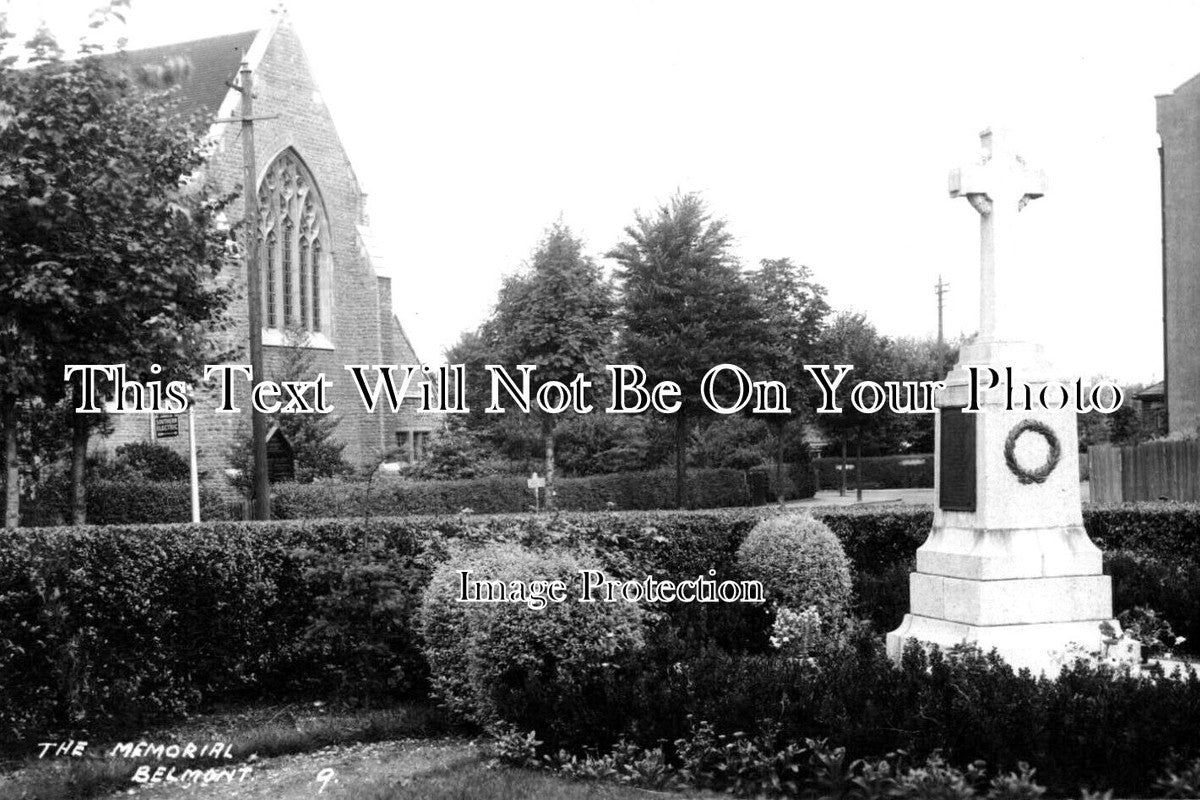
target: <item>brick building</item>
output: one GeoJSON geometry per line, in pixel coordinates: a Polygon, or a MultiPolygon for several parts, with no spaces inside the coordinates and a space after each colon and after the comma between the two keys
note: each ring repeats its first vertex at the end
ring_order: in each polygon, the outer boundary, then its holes
{"type": "MultiPolygon", "coordinates": [[[[359,467],[376,462],[386,452],[398,449],[401,461],[419,458],[428,435],[443,423],[441,415],[416,412],[414,386],[398,414],[382,409],[366,413],[344,364],[421,364],[392,308],[392,279],[373,250],[363,193],[311,73],[303,48],[285,14],[279,13],[264,29],[130,52],[110,57],[117,68],[133,71],[187,63],[186,76],[176,89],[183,111],[201,111],[216,120],[240,115],[241,93],[231,88],[244,58],[254,73],[254,116],[278,116],[254,125],[260,208],[260,259],[265,378],[276,378],[299,332],[315,372],[325,372],[331,383],[329,400],[339,421],[335,435],[346,443],[345,458],[359,467]]],[[[249,432],[248,391],[241,380],[240,414],[216,414],[215,387],[200,393],[195,413],[200,468],[214,481],[228,468],[229,444],[249,432]]],[[[152,439],[155,429],[178,430],[178,435],[156,440],[186,455],[189,417],[161,420],[140,414],[115,416],[112,435],[94,438],[95,450],[110,453],[125,442],[152,439]]],[[[240,186],[244,173],[240,124],[214,123],[210,134],[216,145],[205,176],[225,190],[240,186]]],[[[229,344],[241,353],[236,362],[249,364],[245,264],[228,277],[239,291],[230,311],[234,323],[229,344]]],[[[269,421],[271,453],[286,459],[288,448],[269,421]]],[[[231,218],[242,218],[241,201],[230,210],[231,218]]]]}
{"type": "Polygon", "coordinates": [[[1165,423],[1170,432],[1193,433],[1200,429],[1200,74],[1180,85],[1173,93],[1157,96],[1157,129],[1160,136],[1160,160],[1162,211],[1164,366],[1165,423]]]}

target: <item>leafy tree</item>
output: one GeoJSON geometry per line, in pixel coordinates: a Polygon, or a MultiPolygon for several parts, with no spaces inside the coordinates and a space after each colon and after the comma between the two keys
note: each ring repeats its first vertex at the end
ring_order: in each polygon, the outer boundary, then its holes
{"type": "Polygon", "coordinates": [[[105,477],[135,479],[150,481],[184,481],[190,479],[190,465],[188,460],[167,446],[149,442],[131,442],[118,447],[115,452],[115,458],[106,467],[105,477]]]}
{"type": "Polygon", "coordinates": [[[502,473],[506,464],[483,440],[479,432],[465,426],[442,428],[434,431],[425,447],[424,457],[403,469],[403,474],[407,477],[419,480],[454,480],[478,478],[502,473]]]}
{"type": "MultiPolygon", "coordinates": [[[[292,414],[274,414],[272,420],[292,448],[295,481],[308,484],[319,478],[347,477],[355,470],[343,457],[346,444],[334,438],[339,421],[336,415],[314,413],[292,414]]],[[[271,366],[270,380],[277,382],[312,380],[318,371],[308,345],[310,334],[301,328],[292,328],[285,331],[279,359],[271,366]]],[[[229,481],[248,498],[253,495],[253,445],[251,433],[244,426],[239,429],[227,451],[228,461],[237,472],[229,481]]]]}
{"type": "MultiPolygon", "coordinates": [[[[209,332],[221,322],[231,293],[213,279],[227,260],[228,233],[218,221],[230,198],[190,178],[204,166],[206,120],[175,115],[170,93],[142,91],[93,57],[63,64],[43,37],[30,42],[30,51],[44,62],[24,71],[0,65],[0,295],[7,299],[0,311],[0,422],[6,431],[7,481],[6,525],[15,523],[13,463],[16,403],[35,396],[52,405],[64,392],[63,365],[126,363],[131,379],[192,380],[211,355],[209,332]],[[151,375],[150,365],[163,364],[163,374],[151,375]]],[[[88,439],[97,415],[72,414],[72,520],[84,522],[84,466],[88,439]]],[[[72,406],[84,401],[76,383],[72,406]]]]}
{"type": "Polygon", "coordinates": [[[747,281],[743,278],[732,250],[732,238],[723,220],[712,220],[702,199],[697,194],[678,194],[651,215],[636,214],[635,224],[624,229],[627,237],[607,255],[619,264],[617,273],[621,287],[621,305],[618,313],[620,348],[625,358],[645,369],[651,384],[670,379],[681,387],[680,409],[673,414],[677,505],[682,506],[686,471],[688,434],[693,421],[708,413],[700,398],[700,381],[710,368],[722,363],[734,363],[753,373],[763,354],[761,318],[747,281]]]}
{"type": "MultiPolygon", "coordinates": [[[[889,340],[891,380],[904,381],[943,381],[956,362],[961,342],[952,342],[940,348],[935,338],[900,337],[889,340]]],[[[935,414],[918,414],[894,415],[886,429],[887,441],[876,441],[879,448],[892,452],[908,451],[922,453],[932,453],[935,445],[935,414]]]]}
{"type": "MultiPolygon", "coordinates": [[[[831,437],[840,441],[844,468],[849,440],[855,441],[857,455],[861,456],[864,445],[869,447],[885,440],[888,434],[888,426],[894,423],[893,415],[884,412],[866,413],[857,409],[849,400],[854,385],[865,380],[880,382],[896,378],[890,359],[889,343],[861,313],[841,312],[832,321],[825,331],[820,345],[821,363],[851,365],[855,368],[838,387],[837,404],[842,409],[840,413],[818,413],[818,422],[831,437]]],[[[842,469],[843,492],[845,488],[846,469],[842,469]]]]}
{"type": "MultiPolygon", "coordinates": [[[[531,395],[553,380],[569,385],[579,373],[592,379],[602,373],[605,357],[611,347],[613,307],[612,288],[593,259],[584,255],[581,241],[560,221],[549,228],[533,256],[528,271],[506,278],[500,290],[494,316],[488,329],[492,347],[519,384],[514,368],[518,363],[537,367],[530,375],[531,395]]],[[[535,409],[543,440],[547,507],[553,509],[555,466],[555,432],[559,416],[535,409]]]]}
{"type": "Polygon", "coordinates": [[[783,474],[785,430],[790,421],[807,417],[814,395],[801,389],[811,384],[802,366],[814,360],[825,321],[831,310],[825,299],[826,289],[812,279],[811,271],[807,266],[793,264],[789,259],[762,259],[759,269],[750,275],[750,284],[762,312],[765,341],[764,371],[771,379],[781,381],[788,388],[789,414],[771,413],[762,415],[772,429],[776,440],[775,456],[777,497],[780,504],[784,502],[783,474]]]}
{"type": "Polygon", "coordinates": [[[774,449],[771,445],[772,434],[765,419],[767,415],[735,415],[715,417],[700,423],[692,434],[689,449],[689,465],[705,468],[721,468],[748,469],[765,463],[774,449]]]}
{"type": "MultiPolygon", "coordinates": [[[[1078,414],[1077,419],[1080,452],[1086,452],[1089,447],[1096,444],[1109,443],[1116,445],[1130,445],[1144,442],[1166,432],[1155,429],[1155,419],[1144,419],[1135,396],[1146,388],[1142,383],[1122,386],[1123,402],[1112,414],[1104,414],[1094,411],[1078,414]]],[[[1105,378],[1096,375],[1088,384],[1094,386],[1105,378]]],[[[1110,396],[1106,391],[1104,396],[1106,401],[1110,396]]]]}
{"type": "Polygon", "coordinates": [[[651,455],[651,418],[647,416],[630,416],[601,413],[598,408],[596,413],[569,417],[560,423],[557,434],[556,457],[564,470],[574,475],[585,475],[644,470],[660,465],[651,455]]]}
{"type": "MultiPolygon", "coordinates": [[[[465,392],[469,414],[450,416],[447,420],[448,431],[456,436],[460,430],[471,435],[463,441],[510,462],[508,471],[523,472],[538,455],[537,451],[541,443],[540,433],[527,414],[488,414],[484,412],[490,401],[490,385],[485,368],[485,364],[498,364],[504,361],[492,343],[497,337],[493,330],[493,319],[488,319],[477,330],[464,332],[459,339],[445,354],[446,363],[464,364],[467,376],[465,392]]],[[[432,452],[435,457],[449,456],[449,452],[439,447],[432,452]]]]}
{"type": "MultiPolygon", "coordinates": [[[[291,445],[295,464],[295,474],[298,481],[308,483],[317,478],[330,478],[349,474],[353,469],[343,456],[346,443],[337,441],[335,435],[339,420],[334,414],[278,414],[274,419],[280,431],[291,445]]],[[[271,378],[276,382],[312,380],[317,372],[308,342],[309,334],[301,329],[294,329],[286,332],[280,359],[271,378]]]]}
{"type": "Polygon", "coordinates": [[[447,364],[464,364],[467,376],[463,389],[469,414],[452,414],[447,421],[451,426],[462,425],[474,429],[484,428],[497,415],[489,415],[484,412],[488,402],[487,382],[482,378],[486,375],[485,364],[499,363],[499,356],[488,343],[493,337],[486,322],[478,328],[462,332],[457,342],[445,351],[444,357],[447,364]]]}

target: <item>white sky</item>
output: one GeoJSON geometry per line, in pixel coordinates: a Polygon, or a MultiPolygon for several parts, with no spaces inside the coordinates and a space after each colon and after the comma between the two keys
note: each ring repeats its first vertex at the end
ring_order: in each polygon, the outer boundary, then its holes
{"type": "MultiPolygon", "coordinates": [[[[940,272],[948,283],[946,333],[971,333],[978,320],[978,216],[965,201],[947,198],[947,171],[977,157],[979,131],[993,122],[1011,127],[1028,162],[1048,172],[1051,190],[1023,212],[1025,256],[1010,278],[1027,290],[1020,314],[1063,374],[1150,381],[1162,375],[1160,208],[1154,98],[1200,72],[1200,4],[1174,2],[835,3],[565,2],[407,2],[292,0],[287,6],[360,180],[369,193],[373,227],[395,277],[396,308],[421,357],[431,361],[488,312],[502,275],[518,268],[559,213],[598,256],[619,241],[636,208],[649,210],[678,190],[702,192],[716,215],[727,218],[744,265],[784,255],[811,267],[836,308],[862,311],[887,335],[933,335],[937,327],[933,286],[940,272]]],[[[135,0],[124,32],[133,48],[259,27],[274,4],[268,0],[135,0]]],[[[9,0],[10,17],[19,25],[44,17],[66,42],[97,0],[9,0]]]]}

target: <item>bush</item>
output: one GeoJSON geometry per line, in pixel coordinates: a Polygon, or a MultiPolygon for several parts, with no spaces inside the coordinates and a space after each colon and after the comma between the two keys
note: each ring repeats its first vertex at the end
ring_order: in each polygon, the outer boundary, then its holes
{"type": "MultiPolygon", "coordinates": [[[[158,481],[124,478],[115,480],[91,479],[86,484],[86,505],[89,524],[100,525],[140,524],[191,521],[190,483],[186,481],[158,481]]],[[[69,478],[65,475],[57,475],[40,484],[36,496],[22,503],[22,522],[26,525],[60,526],[70,519],[69,478]]],[[[200,488],[201,516],[203,520],[226,520],[234,517],[233,508],[227,497],[203,483],[200,488]]]]}
{"type": "MultiPolygon", "coordinates": [[[[537,552],[517,544],[503,542],[453,556],[433,573],[420,608],[419,624],[435,692],[452,711],[490,729],[504,722],[523,729],[530,718],[559,717],[573,686],[590,681],[592,673],[609,671],[618,657],[642,647],[641,606],[623,602],[579,602],[579,572],[601,568],[595,557],[565,551],[537,552]],[[560,581],[566,588],[566,600],[558,603],[536,592],[524,602],[462,602],[462,580],[488,581],[504,587],[541,581],[560,581]],[[462,578],[460,571],[470,571],[469,578],[462,578]]],[[[551,741],[570,740],[573,733],[561,724],[541,733],[551,741]]]]}
{"type": "MultiPolygon", "coordinates": [[[[77,734],[111,719],[133,720],[235,693],[343,692],[363,699],[423,690],[424,677],[410,619],[432,570],[453,549],[506,540],[534,548],[589,548],[612,576],[639,578],[646,574],[680,581],[714,570],[719,578],[741,578],[737,550],[754,526],[774,510],[726,509],[716,511],[585,513],[307,520],[6,530],[0,565],[0,742],[71,729],[77,734]]],[[[655,678],[658,652],[667,668],[713,647],[743,664],[769,650],[772,616],[753,604],[674,603],[655,608],[665,619],[636,667],[626,664],[606,679],[612,690],[591,686],[572,689],[581,699],[615,696],[596,725],[617,736],[631,708],[640,703],[666,741],[681,734],[673,725],[686,713],[674,682],[655,678]]],[[[1105,546],[1128,546],[1106,554],[1106,569],[1113,575],[1115,611],[1146,605],[1170,622],[1192,653],[1200,636],[1200,574],[1187,537],[1197,506],[1150,507],[1141,526],[1138,507],[1088,508],[1084,524],[1105,546]]],[[[855,612],[874,621],[880,630],[892,630],[907,607],[906,572],[931,523],[930,509],[898,507],[889,509],[824,509],[815,514],[838,535],[854,568],[855,612]]],[[[599,715],[598,704],[581,700],[581,714],[599,715]]]]}
{"type": "MultiPolygon", "coordinates": [[[[326,522],[316,523],[260,524],[242,523],[8,530],[0,561],[0,744],[55,731],[87,732],[111,723],[134,724],[151,715],[180,713],[207,699],[244,693],[335,692],[343,685],[339,670],[355,654],[346,652],[365,638],[374,646],[391,646],[394,658],[376,658],[374,665],[383,674],[413,662],[382,628],[370,629],[371,619],[356,622],[335,593],[341,587],[310,567],[303,553],[354,553],[359,534],[398,554],[413,553],[416,541],[403,526],[326,522]],[[349,642],[345,650],[307,629],[323,621],[349,642]]],[[[423,577],[400,574],[419,593],[423,577]]],[[[362,606],[370,601],[356,595],[347,601],[362,606]]]]}
{"type": "Polygon", "coordinates": [[[1200,652],[1200,564],[1189,560],[1182,560],[1167,554],[1155,555],[1126,550],[1104,553],[1105,571],[1112,576],[1114,610],[1121,613],[1141,606],[1153,609],[1169,622],[1175,634],[1185,637],[1177,651],[1195,654],[1200,652]]]}
{"type": "Polygon", "coordinates": [[[824,523],[808,515],[792,514],[765,519],[756,525],[738,549],[738,561],[744,575],[763,582],[767,598],[777,606],[800,610],[815,607],[822,620],[833,625],[844,618],[849,608],[851,592],[850,564],[838,539],[824,523]]]}
{"type": "Polygon", "coordinates": [[[123,473],[151,481],[188,481],[190,477],[190,468],[188,460],[167,446],[149,442],[130,442],[116,448],[114,462],[107,467],[113,472],[114,479],[123,473]]]}
{"type": "MultiPolygon", "coordinates": [[[[593,701],[625,709],[624,730],[631,744],[650,749],[675,741],[663,751],[666,764],[686,763],[689,772],[721,775],[711,785],[770,772],[796,745],[825,739],[843,745],[842,775],[853,759],[876,759],[903,751],[918,763],[939,752],[949,764],[968,765],[979,759],[1001,774],[1020,769],[1021,761],[1038,765],[1038,777],[1056,797],[1077,795],[1080,787],[1112,791],[1119,797],[1146,796],[1169,760],[1187,761],[1200,755],[1200,730],[1193,721],[1200,710],[1200,679],[1175,680],[1127,675],[1081,663],[1065,668],[1056,681],[1015,672],[996,657],[967,648],[926,653],[910,646],[898,670],[888,658],[877,633],[859,630],[845,642],[817,654],[811,663],[776,656],[736,655],[711,648],[686,655],[653,645],[631,659],[637,665],[593,701]],[[707,754],[695,750],[695,720],[713,720],[707,754]],[[740,766],[732,773],[719,770],[726,743],[737,751],[740,766]]],[[[770,792],[800,797],[811,784],[801,783],[797,792],[777,784],[770,792]]],[[[824,796],[854,796],[847,775],[839,790],[824,796]]]]}
{"type": "Polygon", "coordinates": [[[351,540],[334,551],[301,549],[292,554],[301,569],[300,578],[312,593],[313,601],[308,623],[298,638],[298,648],[308,663],[319,662],[322,675],[308,677],[311,686],[332,688],[341,697],[355,699],[368,706],[378,699],[412,694],[423,689],[427,670],[416,643],[415,614],[429,572],[416,537],[397,537],[390,541],[369,533],[362,540],[351,540]]]}
{"type": "Polygon", "coordinates": [[[1170,554],[1174,557],[1200,563],[1200,504],[1142,502],[1102,506],[1084,506],[1084,523],[1090,537],[1104,551],[1126,550],[1147,553],[1170,554]]]}
{"type": "Polygon", "coordinates": [[[899,626],[910,609],[910,573],[915,571],[915,561],[911,558],[876,572],[853,570],[853,613],[857,618],[870,622],[877,632],[893,631],[899,626]]]}

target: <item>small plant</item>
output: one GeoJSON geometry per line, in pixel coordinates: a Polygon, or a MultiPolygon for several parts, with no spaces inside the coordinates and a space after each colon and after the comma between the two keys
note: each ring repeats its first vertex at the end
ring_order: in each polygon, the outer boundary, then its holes
{"type": "Polygon", "coordinates": [[[850,563],[840,541],[827,525],[807,514],[789,514],[765,519],[754,527],[740,546],[737,555],[738,563],[744,574],[763,583],[768,601],[778,608],[806,609],[815,608],[828,632],[838,628],[845,621],[851,598],[850,563]]]}
{"type": "Polygon", "coordinates": [[[987,796],[989,800],[1036,800],[1046,793],[1046,789],[1034,782],[1033,777],[1036,771],[1024,762],[1018,762],[1018,773],[1009,773],[995,777],[990,784],[990,790],[987,796]]]}
{"type": "Polygon", "coordinates": [[[1166,798],[1189,798],[1200,797],[1200,757],[1192,761],[1181,768],[1169,768],[1163,777],[1158,780],[1155,786],[1166,798]]]}
{"type": "Polygon", "coordinates": [[[1120,612],[1117,619],[1127,635],[1141,644],[1143,659],[1158,656],[1170,656],[1173,648],[1183,643],[1186,639],[1175,634],[1169,621],[1160,616],[1155,610],[1142,605],[1120,612]]]}
{"type": "Polygon", "coordinates": [[[538,754],[538,749],[543,743],[537,739],[536,732],[522,733],[511,727],[500,731],[496,734],[492,745],[492,749],[496,758],[500,763],[522,768],[538,768],[544,765],[538,754]]]}
{"type": "Polygon", "coordinates": [[[785,607],[778,610],[772,627],[771,644],[783,655],[795,658],[806,658],[814,653],[821,641],[821,617],[815,606],[811,606],[801,612],[785,607]]]}

